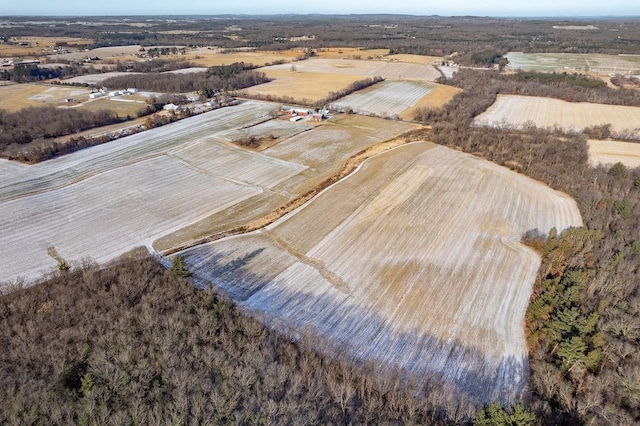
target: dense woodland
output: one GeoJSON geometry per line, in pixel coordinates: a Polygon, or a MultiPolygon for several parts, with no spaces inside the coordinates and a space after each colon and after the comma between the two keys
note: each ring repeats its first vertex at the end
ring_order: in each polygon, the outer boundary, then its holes
{"type": "Polygon", "coordinates": [[[0,156],[7,158],[29,160],[30,156],[23,158],[19,156],[25,153],[25,147],[36,147],[40,145],[50,145],[46,142],[58,137],[97,127],[117,123],[123,121],[114,112],[106,110],[94,112],[83,110],[67,108],[63,109],[50,106],[43,107],[28,107],[16,112],[8,112],[0,109],[0,156]]]}
{"type": "MultiPolygon", "coordinates": [[[[595,168],[589,167],[585,136],[532,127],[522,131],[472,127],[471,119],[488,106],[497,93],[525,90],[540,96],[551,96],[559,90],[556,84],[514,82],[514,77],[504,77],[494,72],[477,72],[461,70],[450,83],[465,90],[441,111],[422,111],[421,117],[434,128],[430,135],[435,142],[469,152],[528,175],[570,195],[577,201],[586,227],[558,234],[556,230],[533,230],[524,237],[525,241],[540,250],[543,259],[526,319],[530,352],[531,396],[529,404],[543,424],[637,424],[640,420],[640,273],[640,169],[628,169],[621,164],[595,168]]],[[[618,91],[603,91],[601,101],[615,103],[618,91]]]]}
{"type": "Polygon", "coordinates": [[[459,17],[393,15],[341,15],[335,16],[288,15],[284,16],[239,16],[197,17],[181,20],[159,17],[151,19],[132,17],[129,22],[118,19],[85,18],[81,19],[47,18],[45,26],[32,18],[11,18],[16,25],[9,28],[0,28],[0,38],[25,35],[85,37],[94,40],[94,47],[135,44],[146,46],[216,46],[226,48],[255,47],[263,49],[316,48],[340,46],[370,48],[389,48],[398,53],[411,53],[443,56],[457,52],[460,63],[471,64],[473,53],[494,50],[500,53],[509,51],[587,53],[637,53],[637,47],[640,42],[640,21],[635,18],[622,18],[578,20],[459,17]],[[594,29],[576,30],[563,29],[567,25],[592,25],[594,29]],[[149,26],[143,31],[131,26],[142,20],[149,26]],[[308,40],[295,39],[304,35],[316,37],[308,40]]]}
{"type": "Polygon", "coordinates": [[[110,78],[102,82],[106,87],[117,89],[124,89],[132,87],[142,90],[165,93],[175,93],[198,92],[207,97],[211,97],[216,92],[242,89],[269,81],[264,72],[250,71],[255,68],[253,65],[241,63],[233,63],[235,64],[210,67],[206,72],[188,73],[157,73],[135,74],[110,78]]]}
{"type": "MultiPolygon", "coordinates": [[[[69,269],[66,263],[44,283],[27,289],[17,289],[0,299],[0,420],[2,424],[259,424],[448,424],[471,421],[475,409],[440,389],[417,389],[370,365],[356,366],[338,356],[330,360],[316,353],[317,340],[299,336],[295,341],[238,312],[233,303],[210,290],[198,290],[185,277],[189,274],[178,260],[169,271],[149,256],[129,256],[102,270],[88,262],[69,269]]],[[[493,418],[518,420],[520,424],[529,424],[533,415],[522,406],[515,406],[509,413],[493,405],[477,413],[477,424],[491,424],[493,418]]]]}

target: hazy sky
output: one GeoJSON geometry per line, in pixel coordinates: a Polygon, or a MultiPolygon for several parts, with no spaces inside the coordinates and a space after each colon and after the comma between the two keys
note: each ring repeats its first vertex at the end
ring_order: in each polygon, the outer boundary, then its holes
{"type": "Polygon", "coordinates": [[[530,0],[520,2],[516,0],[439,0],[435,1],[415,0],[306,0],[301,1],[289,0],[84,0],[28,0],[24,1],[0,0],[0,15],[174,15],[197,14],[269,14],[292,13],[302,14],[311,13],[390,13],[424,15],[433,15],[528,16],[601,16],[605,15],[636,16],[640,15],[640,0],[530,0]]]}

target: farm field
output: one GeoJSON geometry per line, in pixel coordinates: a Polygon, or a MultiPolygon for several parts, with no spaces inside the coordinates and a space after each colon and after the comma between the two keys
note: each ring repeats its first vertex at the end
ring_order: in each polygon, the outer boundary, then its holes
{"type": "Polygon", "coordinates": [[[476,117],[475,125],[498,126],[505,126],[517,128],[521,128],[528,123],[532,123],[539,127],[552,127],[557,126],[568,131],[579,131],[589,126],[604,124],[611,124],[611,130],[615,133],[632,133],[638,136],[640,129],[640,108],[636,107],[621,106],[587,103],[572,103],[560,100],[549,98],[514,95],[498,95],[496,102],[483,113],[476,117]]]}
{"type": "Polygon", "coordinates": [[[126,118],[127,116],[136,117],[141,110],[145,110],[147,104],[143,101],[128,99],[99,98],[99,99],[87,101],[76,107],[79,109],[92,111],[105,110],[112,111],[122,118],[126,118]]]}
{"type": "Polygon", "coordinates": [[[432,90],[412,107],[400,114],[400,118],[407,120],[413,120],[414,113],[417,109],[422,108],[437,109],[441,108],[452,99],[456,95],[463,91],[457,87],[435,84],[432,90]]]}
{"type": "Polygon", "coordinates": [[[589,152],[589,161],[594,167],[600,164],[611,165],[620,162],[626,166],[631,168],[640,167],[640,143],[618,141],[606,140],[588,140],[589,152]]]}
{"type": "Polygon", "coordinates": [[[260,102],[244,102],[239,105],[220,109],[31,166],[4,161],[0,163],[0,216],[14,218],[0,225],[0,265],[0,283],[21,277],[31,283],[57,264],[47,252],[51,246],[68,262],[77,262],[87,257],[103,263],[137,246],[151,247],[158,238],[175,244],[185,241],[194,226],[202,232],[210,232],[211,221],[223,229],[273,210],[296,197],[341,166],[341,161],[366,147],[416,127],[398,122],[380,131],[385,122],[360,120],[367,117],[355,117],[342,123],[340,119],[309,130],[307,125],[286,120],[268,121],[277,106],[260,102]],[[283,140],[283,149],[260,153],[242,149],[230,143],[229,137],[242,129],[257,133],[277,133],[283,140]],[[286,143],[307,138],[306,147],[298,143],[293,149],[286,143]],[[316,147],[329,140],[334,141],[336,146],[316,147]],[[351,141],[358,134],[362,140],[351,141]],[[287,156],[296,161],[279,158],[287,156]]]}
{"type": "Polygon", "coordinates": [[[200,66],[207,67],[225,65],[229,65],[238,62],[243,62],[259,66],[263,66],[278,61],[291,62],[304,53],[291,50],[279,52],[251,51],[242,51],[226,53],[222,53],[217,49],[200,48],[195,51],[191,51],[183,56],[175,56],[175,59],[186,60],[200,66]]]}
{"type": "Polygon", "coordinates": [[[583,73],[587,71],[596,74],[603,74],[633,72],[640,70],[640,55],[616,55],[592,54],[548,53],[533,53],[509,52],[504,56],[509,60],[508,69],[515,70],[519,69],[531,71],[556,72],[579,72],[583,73]]]}
{"type": "Polygon", "coordinates": [[[136,74],[140,74],[142,73],[122,72],[113,71],[109,72],[94,74],[88,74],[67,79],[64,80],[65,83],[75,83],[82,84],[97,85],[110,78],[136,74]]]}
{"type": "Polygon", "coordinates": [[[66,43],[69,47],[76,48],[80,48],[93,43],[93,40],[80,38],[68,37],[50,37],[28,36],[23,36],[19,37],[11,37],[9,41],[16,43],[27,43],[30,45],[24,46],[10,44],[0,43],[0,57],[9,57],[29,55],[42,55],[44,50],[51,52],[54,46],[60,43],[66,43]]]}
{"type": "Polygon", "coordinates": [[[17,165],[7,162],[0,163],[0,216],[13,218],[0,225],[0,265],[0,282],[22,277],[29,281],[39,278],[41,272],[55,265],[55,261],[47,255],[47,249],[53,246],[66,261],[76,262],[88,256],[102,263],[140,245],[149,245],[158,237],[270,189],[274,185],[304,170],[304,166],[250,152],[212,140],[216,133],[262,122],[274,107],[268,104],[246,103],[235,107],[218,110],[32,166],[17,165]]]}
{"type": "Polygon", "coordinates": [[[187,242],[196,241],[205,236],[222,232],[251,223],[272,220],[269,215],[280,206],[295,199],[320,185],[328,178],[339,172],[352,156],[364,150],[373,148],[382,142],[396,138],[401,134],[418,128],[412,124],[356,115],[344,115],[335,117],[312,130],[300,131],[305,124],[279,120],[267,122],[238,130],[234,129],[220,135],[227,143],[235,139],[239,132],[249,132],[258,135],[273,133],[283,135],[283,130],[273,130],[273,127],[288,126],[288,132],[296,133],[261,152],[270,157],[306,167],[303,171],[273,187],[269,194],[260,194],[234,206],[232,214],[228,211],[213,214],[205,219],[167,235],[154,242],[153,247],[161,253],[187,242]]]}
{"type": "MultiPolygon", "coordinates": [[[[441,76],[440,74],[433,66],[413,63],[391,62],[379,60],[355,60],[316,58],[311,58],[303,61],[299,61],[295,63],[297,74],[313,73],[347,75],[358,76],[362,78],[380,76],[387,79],[398,79],[411,80],[434,81],[441,76]]],[[[260,69],[269,75],[269,71],[276,70],[283,70],[290,71],[291,64],[281,64],[279,65],[274,65],[260,69]]]]}
{"type": "Polygon", "coordinates": [[[243,95],[251,97],[256,96],[266,97],[270,96],[277,98],[287,97],[295,100],[300,103],[310,104],[325,98],[332,92],[336,92],[346,88],[351,84],[366,77],[362,77],[358,76],[309,72],[292,72],[289,68],[283,69],[272,69],[269,67],[260,69],[260,71],[264,71],[268,78],[273,79],[272,81],[247,88],[239,92],[243,95]]]}
{"type": "Polygon", "coordinates": [[[435,84],[429,83],[409,81],[396,81],[388,80],[349,95],[336,101],[329,105],[330,109],[346,111],[350,109],[359,114],[370,115],[375,115],[383,117],[389,117],[398,116],[408,109],[414,106],[434,89],[435,84]]]}
{"type": "Polygon", "coordinates": [[[331,48],[320,48],[316,50],[315,56],[320,58],[337,59],[376,59],[388,56],[389,50],[387,49],[366,49],[347,47],[333,47],[331,48]]]}
{"type": "Polygon", "coordinates": [[[420,142],[399,147],[366,160],[354,173],[320,193],[314,200],[261,230],[195,247],[181,253],[201,285],[209,282],[226,291],[239,305],[278,327],[319,334],[340,351],[345,351],[357,360],[373,359],[394,369],[414,374],[426,383],[431,380],[449,382],[478,401],[511,400],[522,393],[528,373],[526,365],[527,350],[523,329],[524,316],[539,263],[539,255],[519,243],[522,233],[532,228],[547,229],[582,225],[574,200],[530,179],[474,157],[428,143],[420,142]]]}

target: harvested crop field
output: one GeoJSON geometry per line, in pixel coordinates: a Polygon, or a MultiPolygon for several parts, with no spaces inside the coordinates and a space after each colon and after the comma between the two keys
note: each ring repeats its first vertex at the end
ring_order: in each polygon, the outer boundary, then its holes
{"type": "Polygon", "coordinates": [[[344,89],[353,83],[367,77],[361,77],[350,75],[329,74],[310,72],[292,72],[289,68],[285,69],[275,69],[263,68],[266,74],[272,81],[262,84],[250,87],[240,92],[250,97],[255,96],[280,98],[287,97],[295,100],[300,103],[309,104],[325,98],[332,92],[336,92],[344,89]]]}
{"type": "Polygon", "coordinates": [[[432,90],[416,104],[412,107],[400,114],[400,118],[407,120],[413,120],[415,111],[420,108],[437,109],[441,108],[449,102],[456,95],[463,91],[457,87],[435,84],[432,90]]]}
{"type": "Polygon", "coordinates": [[[358,360],[373,359],[394,369],[410,372],[425,382],[436,380],[453,384],[480,402],[496,399],[508,402],[523,392],[527,374],[527,349],[524,336],[524,316],[539,263],[539,255],[519,243],[521,234],[529,229],[563,228],[582,225],[574,200],[525,177],[468,155],[426,143],[414,143],[388,151],[366,161],[356,172],[321,193],[309,203],[262,230],[200,246],[181,253],[199,281],[222,288],[243,307],[274,324],[320,335],[358,360]]]}
{"type": "Polygon", "coordinates": [[[209,67],[213,66],[228,65],[238,62],[243,62],[248,64],[252,64],[256,66],[263,66],[278,61],[291,62],[304,53],[296,51],[273,52],[263,51],[256,51],[221,53],[216,49],[211,49],[201,48],[194,52],[190,52],[185,56],[177,56],[175,59],[186,60],[200,66],[209,67]]]}
{"type": "Polygon", "coordinates": [[[512,70],[542,71],[543,72],[588,72],[596,74],[605,74],[616,73],[635,72],[640,69],[640,55],[617,55],[595,54],[547,53],[534,53],[508,52],[505,56],[509,61],[508,68],[512,70]]]}
{"type": "Polygon", "coordinates": [[[97,85],[110,78],[115,77],[125,76],[139,74],[143,73],[122,72],[118,72],[114,71],[112,72],[101,73],[95,74],[88,74],[71,78],[64,80],[65,83],[73,83],[82,84],[97,85]]]}
{"type": "MultiPolygon", "coordinates": [[[[159,251],[170,250],[186,242],[191,243],[209,235],[227,231],[232,228],[244,226],[249,222],[262,221],[281,206],[313,190],[328,178],[338,173],[351,157],[365,150],[374,148],[382,142],[393,139],[406,132],[416,129],[415,125],[406,123],[356,115],[345,115],[330,119],[322,125],[311,130],[299,132],[304,124],[286,121],[266,122],[253,127],[247,127],[238,131],[246,130],[261,134],[272,126],[289,126],[290,131],[296,134],[261,152],[269,157],[304,166],[304,170],[272,188],[270,194],[262,194],[242,202],[233,207],[233,215],[228,211],[213,214],[205,219],[165,236],[154,242],[154,248],[159,251]]],[[[238,130],[230,130],[219,135],[230,142],[238,130]]]]}
{"type": "MultiPolygon", "coordinates": [[[[368,77],[380,76],[387,79],[398,79],[411,80],[434,81],[442,75],[432,66],[428,65],[412,63],[393,62],[378,60],[355,60],[316,58],[312,58],[302,61],[295,62],[295,66],[298,73],[309,73],[332,74],[358,76],[363,78],[368,77]]],[[[292,64],[280,64],[260,69],[269,75],[269,71],[274,70],[290,70],[292,64]]]]}
{"type": "Polygon", "coordinates": [[[640,143],[605,140],[588,140],[589,152],[589,161],[594,167],[600,164],[611,165],[620,162],[626,166],[631,168],[640,167],[640,143]]]}
{"type": "Polygon", "coordinates": [[[375,59],[384,57],[388,55],[389,51],[388,49],[366,49],[346,47],[332,47],[330,48],[320,48],[316,50],[316,57],[320,58],[339,59],[375,59]]]}
{"type": "Polygon", "coordinates": [[[336,110],[352,110],[357,113],[361,114],[388,117],[398,116],[408,109],[414,106],[434,89],[435,84],[422,82],[406,81],[385,81],[373,86],[349,95],[331,104],[329,108],[336,110]]]}
{"type": "Polygon", "coordinates": [[[204,234],[233,228],[274,210],[313,188],[341,167],[343,161],[362,149],[416,127],[402,123],[393,123],[389,126],[382,120],[355,116],[311,129],[305,124],[270,119],[278,106],[260,102],[245,102],[236,106],[223,108],[31,166],[4,161],[0,162],[0,216],[13,219],[0,225],[0,283],[21,277],[31,283],[57,264],[46,252],[52,246],[67,262],[76,262],[88,257],[103,263],[137,246],[150,247],[160,240],[169,248],[204,234]],[[282,148],[277,145],[262,153],[242,149],[229,142],[231,136],[245,130],[257,135],[274,133],[283,139],[282,148]],[[320,146],[328,141],[336,142],[331,146],[320,146]]]}
{"type": "MultiPolygon", "coordinates": [[[[54,60],[62,59],[72,61],[82,60],[88,57],[97,57],[101,59],[119,58],[126,57],[140,53],[141,45],[129,45],[127,46],[122,46],[102,47],[86,51],[73,52],[69,53],[54,55],[49,55],[47,59],[54,60]]],[[[152,48],[154,46],[147,46],[146,49],[152,48]]]]}
{"type": "Polygon", "coordinates": [[[0,282],[15,279],[20,275],[29,281],[39,278],[41,272],[55,265],[55,261],[47,255],[48,247],[54,246],[59,254],[70,263],[90,256],[100,262],[111,259],[137,246],[150,244],[158,237],[232,206],[241,201],[271,190],[273,186],[303,171],[305,166],[246,151],[217,139],[215,135],[229,130],[253,125],[265,120],[274,109],[272,105],[254,102],[217,110],[32,166],[17,165],[7,162],[0,163],[0,216],[13,219],[0,224],[0,282]]]}
{"type": "Polygon", "coordinates": [[[640,107],[618,106],[588,103],[572,103],[560,100],[549,98],[514,95],[498,95],[496,102],[483,113],[476,117],[475,124],[497,127],[502,126],[521,128],[529,123],[545,128],[557,126],[568,131],[580,131],[586,127],[604,124],[611,124],[611,130],[615,133],[626,133],[640,135],[640,107]]]}

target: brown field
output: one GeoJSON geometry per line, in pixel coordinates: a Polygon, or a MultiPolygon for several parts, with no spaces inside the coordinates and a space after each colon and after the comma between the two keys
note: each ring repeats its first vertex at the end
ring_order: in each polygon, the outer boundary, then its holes
{"type": "Polygon", "coordinates": [[[419,101],[416,105],[400,114],[400,118],[407,120],[412,120],[414,114],[417,109],[422,108],[438,109],[442,107],[454,97],[454,96],[462,91],[461,89],[451,86],[441,85],[436,85],[434,89],[419,101]]]}
{"type": "Polygon", "coordinates": [[[87,102],[86,102],[76,108],[89,111],[108,110],[115,112],[119,117],[124,118],[128,115],[133,117],[137,115],[139,111],[146,108],[146,103],[141,101],[129,100],[114,100],[107,98],[101,98],[87,102]]]}
{"type": "Polygon", "coordinates": [[[316,50],[316,56],[321,58],[336,59],[371,59],[369,58],[378,59],[387,56],[390,50],[386,49],[367,49],[344,47],[337,47],[333,48],[321,48],[316,50]]]}
{"type": "Polygon", "coordinates": [[[443,57],[428,56],[409,54],[395,54],[393,55],[389,55],[384,58],[386,60],[402,62],[406,63],[410,63],[426,65],[433,65],[431,64],[439,65],[441,64],[443,57]]]}
{"type": "MultiPolygon", "coordinates": [[[[381,60],[356,60],[318,58],[317,57],[295,63],[298,72],[308,72],[330,74],[353,75],[363,77],[369,77],[380,76],[386,79],[413,80],[434,81],[441,76],[440,72],[436,70],[434,66],[411,63],[393,62],[381,60]]],[[[291,65],[285,64],[264,67],[263,71],[280,70],[289,70],[291,65]]]]}
{"type": "Polygon", "coordinates": [[[13,84],[4,86],[0,86],[0,97],[2,100],[0,103],[0,109],[4,109],[10,111],[16,111],[29,106],[40,106],[49,105],[58,106],[62,105],[69,106],[80,101],[87,101],[90,91],[85,88],[57,86],[45,84],[27,83],[21,84],[13,84]],[[68,98],[73,98],[75,101],[70,104],[64,101],[68,98]]]}
{"type": "Polygon", "coordinates": [[[258,51],[225,53],[221,53],[216,49],[199,49],[194,52],[190,52],[186,55],[173,57],[174,59],[187,60],[197,65],[207,67],[225,65],[229,65],[238,62],[243,62],[252,64],[258,66],[263,66],[268,63],[272,63],[275,61],[282,61],[291,62],[303,54],[301,51],[293,50],[278,52],[268,52],[258,51]]]}
{"type": "Polygon", "coordinates": [[[301,103],[312,103],[328,96],[330,92],[335,92],[345,88],[356,81],[363,79],[363,76],[308,72],[293,72],[288,69],[267,69],[263,70],[273,81],[263,84],[251,87],[242,91],[249,96],[261,95],[264,96],[270,95],[280,97],[290,97],[301,103]]]}
{"type": "Polygon", "coordinates": [[[82,47],[93,43],[93,40],[80,38],[66,37],[46,37],[27,36],[23,37],[11,37],[10,42],[21,42],[30,43],[30,46],[25,46],[5,44],[4,43],[0,44],[0,57],[8,57],[32,55],[43,54],[43,49],[49,52],[52,52],[52,47],[59,43],[65,43],[70,46],[77,47],[82,47]]]}
{"type": "Polygon", "coordinates": [[[640,167],[640,143],[605,140],[588,140],[589,152],[589,161],[594,166],[601,164],[613,164],[620,162],[626,166],[631,168],[640,167]]]}

